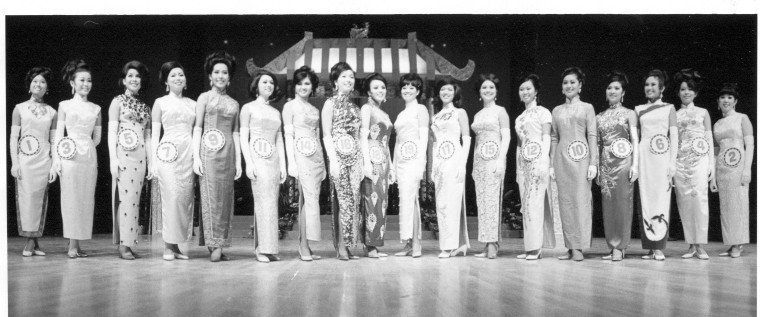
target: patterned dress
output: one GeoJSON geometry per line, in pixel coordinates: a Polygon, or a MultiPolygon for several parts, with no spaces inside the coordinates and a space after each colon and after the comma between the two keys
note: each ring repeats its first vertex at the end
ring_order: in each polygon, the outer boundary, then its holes
{"type": "Polygon", "coordinates": [[[497,177],[494,171],[499,164],[500,152],[509,150],[501,148],[501,129],[506,127],[501,127],[499,121],[499,112],[506,112],[502,106],[492,106],[483,109],[476,114],[471,126],[476,135],[476,137],[472,176],[475,184],[478,213],[478,241],[485,243],[501,241],[501,210],[504,175],[497,177]]]}
{"type": "Polygon", "coordinates": [[[322,148],[319,139],[319,133],[320,115],[318,110],[309,103],[304,104],[293,101],[293,120],[295,147],[294,155],[298,168],[298,183],[300,196],[299,201],[299,214],[306,228],[306,240],[321,241],[320,207],[319,203],[321,184],[326,175],[326,171],[322,148]]]}
{"type": "Polygon", "coordinates": [[[519,141],[519,149],[517,153],[517,173],[516,178],[521,196],[521,212],[523,217],[525,251],[537,250],[543,247],[553,248],[555,246],[554,225],[553,216],[551,208],[550,197],[547,193],[549,182],[548,170],[543,177],[539,177],[538,168],[549,168],[549,153],[533,153],[528,155],[538,155],[536,159],[530,161],[524,157],[522,149],[529,144],[538,143],[531,148],[546,151],[550,149],[540,149],[544,125],[552,122],[551,113],[545,108],[541,106],[536,106],[525,110],[515,121],[515,128],[519,141]]]}
{"type": "Polygon", "coordinates": [[[460,141],[461,135],[461,130],[458,118],[460,110],[454,107],[441,111],[433,117],[431,128],[435,136],[435,144],[432,151],[433,161],[433,179],[435,186],[435,194],[437,217],[439,228],[439,245],[441,250],[452,250],[464,245],[470,246],[467,230],[465,206],[463,193],[465,186],[464,180],[460,181],[456,176],[463,168],[467,154],[460,141]]]}
{"type": "Polygon", "coordinates": [[[84,240],[90,239],[92,234],[94,211],[94,195],[97,176],[97,155],[95,146],[92,139],[95,125],[101,109],[97,104],[86,102],[71,99],[63,102],[59,106],[60,112],[65,112],[66,116],[64,125],[69,138],[73,139],[76,145],[76,155],[71,159],[61,159],[62,172],[61,177],[61,208],[63,221],[64,237],[69,239],[84,240]]]}
{"type": "Polygon", "coordinates": [[[168,150],[170,145],[176,148],[177,157],[173,161],[160,159],[166,155],[159,154],[159,159],[153,164],[158,164],[156,168],[158,173],[162,226],[161,232],[165,243],[177,244],[185,242],[191,238],[194,206],[194,181],[192,149],[192,131],[195,119],[195,101],[185,97],[180,98],[170,95],[157,98],[153,107],[158,107],[162,110],[160,118],[164,133],[158,145],[154,146],[156,152],[168,150]],[[162,146],[166,141],[167,147],[162,146]]]}
{"type": "Polygon", "coordinates": [[[710,170],[708,153],[709,143],[705,138],[706,134],[703,122],[707,112],[704,108],[695,107],[693,103],[680,109],[676,112],[679,135],[679,143],[677,159],[677,171],[675,177],[676,199],[680,217],[683,225],[686,244],[706,244],[709,216],[708,193],[708,175],[710,170]],[[696,145],[702,149],[692,148],[696,145]]]}
{"type": "Polygon", "coordinates": [[[277,254],[279,250],[278,241],[279,237],[278,214],[278,196],[280,188],[280,158],[276,145],[277,137],[280,132],[281,120],[279,111],[268,105],[254,105],[249,117],[250,139],[249,145],[251,149],[252,160],[256,173],[255,179],[251,180],[254,203],[254,211],[255,245],[260,253],[269,254],[277,254]]]}
{"type": "Polygon", "coordinates": [[[378,107],[368,104],[364,107],[371,107],[368,142],[369,152],[369,160],[372,167],[372,173],[377,176],[375,181],[369,178],[365,178],[362,182],[362,208],[365,218],[365,245],[378,247],[384,245],[383,237],[385,232],[386,224],[386,212],[388,204],[388,188],[390,181],[390,153],[388,149],[388,143],[392,129],[392,124],[387,113],[378,107]]]}
{"type": "Polygon", "coordinates": [[[396,119],[394,126],[396,133],[396,139],[394,153],[394,161],[399,191],[399,217],[400,239],[403,243],[413,238],[414,216],[418,218],[418,238],[421,238],[420,206],[418,197],[420,184],[426,165],[426,148],[421,143],[418,115],[420,108],[427,113],[427,109],[418,104],[400,112],[396,119]]]}
{"type": "Polygon", "coordinates": [[[568,249],[578,249],[591,248],[592,207],[591,181],[587,179],[588,167],[597,164],[598,159],[597,146],[588,146],[597,144],[597,130],[594,110],[591,104],[581,102],[577,104],[564,104],[557,107],[552,111],[553,122],[552,129],[552,145],[557,147],[553,160],[553,166],[557,183],[559,202],[559,209],[564,237],[565,245],[568,249]]]}
{"type": "Polygon", "coordinates": [[[638,119],[634,111],[621,105],[606,110],[596,116],[599,133],[599,160],[598,183],[601,189],[602,197],[603,219],[606,240],[609,248],[614,249],[626,249],[630,242],[633,207],[634,184],[630,182],[629,173],[633,162],[631,130],[630,126],[638,126],[638,119]]]}
{"type": "Polygon", "coordinates": [[[641,130],[641,139],[639,145],[639,165],[640,175],[639,182],[642,222],[642,248],[663,250],[667,243],[671,196],[671,186],[667,174],[670,157],[670,142],[667,136],[669,132],[669,119],[670,111],[674,109],[672,104],[658,103],[637,106],[635,110],[639,118],[641,130]]]}
{"type": "Polygon", "coordinates": [[[239,104],[227,94],[221,94],[214,89],[200,95],[198,100],[205,99],[206,103],[203,125],[204,133],[213,129],[220,131],[224,137],[224,145],[218,150],[210,143],[211,148],[207,147],[204,141],[201,146],[200,156],[204,172],[203,176],[199,176],[201,200],[201,215],[199,245],[213,247],[229,247],[231,242],[231,220],[234,210],[234,181],[236,170],[235,145],[232,134],[238,118],[239,104]]]}
{"type": "Polygon", "coordinates": [[[359,211],[360,199],[360,186],[363,179],[363,162],[359,145],[359,134],[361,119],[358,107],[350,101],[348,95],[330,97],[333,104],[332,128],[331,132],[336,151],[340,171],[337,179],[331,176],[331,180],[334,188],[332,203],[334,246],[338,247],[338,239],[342,239],[347,247],[356,246],[361,239],[362,215],[359,211]],[[338,236],[342,230],[343,237],[338,236]]]}
{"type": "Polygon", "coordinates": [[[122,94],[115,98],[120,105],[120,112],[118,118],[119,125],[118,134],[130,129],[137,135],[137,147],[133,149],[126,149],[116,141],[116,153],[120,167],[117,175],[112,175],[113,181],[112,191],[113,235],[113,243],[131,247],[137,243],[138,229],[139,204],[147,165],[147,154],[145,146],[145,139],[151,136],[145,134],[149,130],[151,119],[149,107],[143,102],[128,94],[122,94]]]}
{"type": "Polygon", "coordinates": [[[742,128],[742,121],[750,122],[745,114],[735,113],[729,116],[719,119],[714,126],[714,136],[720,147],[717,157],[716,178],[719,190],[721,225],[723,240],[724,245],[738,245],[750,243],[749,194],[749,185],[741,186],[741,179],[745,165],[745,146],[742,128]]]}
{"type": "Polygon", "coordinates": [[[50,154],[50,130],[56,111],[50,106],[46,104],[36,104],[29,101],[16,105],[20,117],[20,135],[18,147],[19,155],[19,172],[22,179],[16,179],[16,206],[18,230],[20,236],[29,237],[41,237],[43,232],[46,217],[48,201],[48,176],[52,162],[50,154]]]}

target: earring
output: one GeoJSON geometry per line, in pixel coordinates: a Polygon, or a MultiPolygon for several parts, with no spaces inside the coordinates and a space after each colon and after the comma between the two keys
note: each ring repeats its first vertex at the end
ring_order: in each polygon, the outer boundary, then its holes
{"type": "Polygon", "coordinates": [[[169,88],[167,84],[166,87],[166,92],[169,92],[169,88]]]}
{"type": "Polygon", "coordinates": [[[46,90],[45,95],[48,95],[49,93],[50,92],[46,90]]]}
{"type": "Polygon", "coordinates": [[[621,96],[621,105],[624,101],[624,96],[621,96]]]}
{"type": "Polygon", "coordinates": [[[183,90],[187,90],[187,86],[185,85],[183,88],[183,90]]]}
{"type": "Polygon", "coordinates": [[[31,94],[31,90],[30,91],[29,89],[28,94],[31,94]]]}
{"type": "Polygon", "coordinates": [[[494,100],[495,102],[497,99],[497,97],[495,97],[494,100]]]}
{"type": "Polygon", "coordinates": [[[479,97],[479,101],[482,101],[482,99],[483,98],[479,97]]]}
{"type": "Polygon", "coordinates": [[[211,80],[209,83],[211,88],[212,86],[213,88],[213,83],[211,80]]]}
{"type": "Polygon", "coordinates": [[[73,86],[72,89],[71,94],[74,95],[75,93],[75,89],[73,86]]]}

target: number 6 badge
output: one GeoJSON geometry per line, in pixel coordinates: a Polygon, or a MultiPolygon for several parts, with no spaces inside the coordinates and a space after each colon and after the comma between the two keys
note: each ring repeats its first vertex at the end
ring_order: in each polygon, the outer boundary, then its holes
{"type": "Polygon", "coordinates": [[[139,139],[137,134],[134,130],[128,129],[124,129],[119,132],[118,137],[118,144],[125,150],[131,151],[137,148],[139,144],[139,139]]]}
{"type": "Polygon", "coordinates": [[[159,144],[156,150],[158,159],[163,162],[167,163],[171,163],[177,160],[178,154],[178,150],[176,145],[172,142],[164,141],[159,144]]]}
{"type": "Polygon", "coordinates": [[[57,148],[57,152],[60,157],[68,160],[73,159],[76,153],[76,142],[69,137],[63,137],[58,143],[57,148]]]}
{"type": "Polygon", "coordinates": [[[670,145],[668,137],[663,134],[654,135],[650,141],[650,152],[654,154],[665,154],[668,150],[670,145]]]}
{"type": "Polygon", "coordinates": [[[224,134],[220,130],[216,129],[209,129],[204,133],[202,138],[204,147],[211,151],[218,151],[224,147],[226,141],[224,134]]]}

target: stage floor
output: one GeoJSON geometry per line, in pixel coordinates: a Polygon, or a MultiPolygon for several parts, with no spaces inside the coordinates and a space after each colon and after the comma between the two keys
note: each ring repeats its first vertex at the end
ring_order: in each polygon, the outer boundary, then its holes
{"type": "MultiPolygon", "coordinates": [[[[403,316],[734,316],[754,316],[757,312],[757,245],[746,245],[742,258],[732,259],[718,256],[726,247],[718,242],[706,246],[711,260],[680,259],[687,248],[683,241],[670,242],[664,262],[639,259],[643,253],[638,240],[633,240],[625,261],[615,262],[600,260],[607,251],[604,239],[595,239],[583,262],[560,261],[555,258],[565,249],[544,250],[544,260],[530,261],[514,259],[522,248],[522,239],[507,239],[502,244],[499,259],[489,260],[471,256],[484,245],[473,240],[471,252],[466,256],[439,260],[437,240],[423,240],[423,257],[363,258],[347,262],[336,260],[331,241],[312,242],[312,250],[324,259],[305,263],[297,258],[297,240],[281,240],[280,262],[260,263],[253,258],[253,239],[233,239],[233,247],[225,250],[233,261],[210,263],[207,248],[197,246],[197,240],[181,247],[191,260],[162,261],[163,243],[159,237],[143,236],[135,250],[144,257],[131,262],[119,259],[110,235],[96,235],[93,240],[83,242],[82,247],[91,257],[71,260],[66,257],[67,240],[59,237],[41,237],[40,243],[47,256],[21,257],[25,238],[8,238],[9,315],[14,316],[403,316]]],[[[404,247],[396,241],[387,241],[382,251],[392,253],[404,247]]]]}

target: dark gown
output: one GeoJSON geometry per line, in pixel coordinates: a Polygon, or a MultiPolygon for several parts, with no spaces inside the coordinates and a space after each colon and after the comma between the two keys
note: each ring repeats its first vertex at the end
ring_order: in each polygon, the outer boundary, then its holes
{"type": "Polygon", "coordinates": [[[383,246],[384,242],[383,238],[386,226],[386,213],[388,205],[388,187],[390,182],[389,175],[391,161],[388,146],[388,141],[390,137],[392,126],[388,115],[379,108],[376,109],[372,108],[370,117],[368,143],[370,159],[370,163],[372,166],[373,174],[378,176],[374,181],[366,177],[362,182],[362,207],[365,217],[365,244],[369,246],[383,246]]]}

